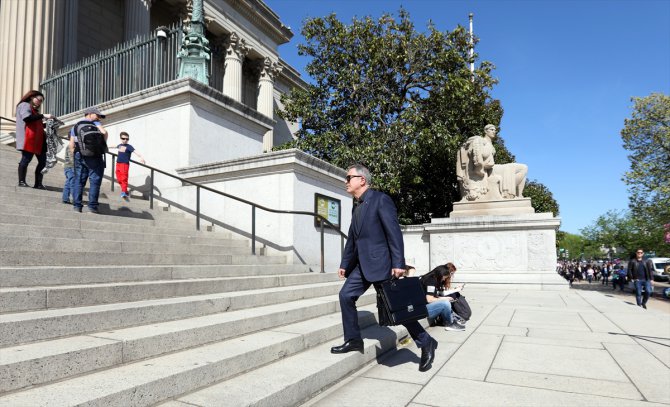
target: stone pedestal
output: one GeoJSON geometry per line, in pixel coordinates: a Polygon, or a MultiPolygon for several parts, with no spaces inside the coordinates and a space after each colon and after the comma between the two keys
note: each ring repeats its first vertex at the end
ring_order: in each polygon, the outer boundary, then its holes
{"type": "Polygon", "coordinates": [[[450,214],[450,218],[476,216],[507,215],[534,214],[535,212],[531,204],[531,198],[517,198],[515,199],[506,199],[486,201],[464,202],[458,202],[454,203],[453,210],[450,214]]]}
{"type": "Polygon", "coordinates": [[[470,283],[477,287],[499,287],[523,289],[568,290],[568,282],[556,273],[556,231],[560,225],[560,218],[556,218],[550,213],[523,213],[512,215],[490,215],[468,216],[463,213],[473,213],[480,210],[479,206],[492,205],[494,210],[504,211],[506,203],[513,208],[524,203],[512,203],[523,199],[481,203],[469,203],[470,207],[461,207],[456,217],[453,212],[450,218],[437,218],[425,225],[425,231],[429,236],[429,247],[430,269],[450,261],[459,268],[454,281],[470,283]]]}

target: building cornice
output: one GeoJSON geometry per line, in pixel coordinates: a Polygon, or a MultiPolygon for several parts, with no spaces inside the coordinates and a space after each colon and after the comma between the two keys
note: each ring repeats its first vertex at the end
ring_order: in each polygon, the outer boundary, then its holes
{"type": "Polygon", "coordinates": [[[290,149],[272,152],[250,157],[242,157],[230,160],[202,164],[176,169],[178,175],[188,180],[205,183],[216,182],[240,178],[244,178],[271,173],[301,173],[321,180],[338,188],[344,188],[342,180],[346,174],[346,170],[342,169],[297,149],[290,149]]]}
{"type": "Polygon", "coordinates": [[[290,28],[286,26],[280,21],[279,16],[272,11],[262,0],[225,0],[229,5],[252,23],[259,29],[266,34],[279,45],[288,43],[294,35],[290,28]]]}
{"type": "Polygon", "coordinates": [[[297,88],[305,90],[309,85],[300,75],[297,70],[290,65],[284,60],[280,58],[279,62],[283,67],[283,69],[279,75],[281,79],[289,85],[289,88],[297,88]]]}

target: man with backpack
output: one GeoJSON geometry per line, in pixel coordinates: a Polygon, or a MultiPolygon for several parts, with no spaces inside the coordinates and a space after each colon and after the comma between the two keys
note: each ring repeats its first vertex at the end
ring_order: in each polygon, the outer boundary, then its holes
{"type": "Polygon", "coordinates": [[[99,120],[106,118],[95,106],[84,110],[84,119],[76,123],[70,131],[70,137],[69,146],[71,154],[74,158],[75,177],[74,182],[74,211],[82,212],[83,205],[82,201],[84,189],[87,181],[89,181],[88,205],[87,212],[98,214],[98,199],[105,168],[104,154],[107,150],[107,140],[108,134],[99,120]]]}

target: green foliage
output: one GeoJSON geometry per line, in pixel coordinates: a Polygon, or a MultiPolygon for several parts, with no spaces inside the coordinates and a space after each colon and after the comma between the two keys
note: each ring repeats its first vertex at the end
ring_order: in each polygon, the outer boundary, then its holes
{"type": "Polygon", "coordinates": [[[528,197],[531,198],[531,203],[536,213],[551,212],[555,216],[559,216],[559,206],[550,190],[543,184],[535,180],[529,180],[526,185],[523,192],[524,197],[528,197]]]}
{"type": "Polygon", "coordinates": [[[653,250],[660,254],[670,254],[670,246],[663,239],[663,225],[670,222],[670,96],[660,93],[653,93],[649,96],[632,98],[634,104],[631,118],[625,120],[621,136],[625,147],[629,152],[628,157],[632,168],[624,175],[623,180],[629,187],[629,206],[631,210],[631,221],[635,224],[641,246],[647,250],[653,250]]]}
{"type": "Polygon", "coordinates": [[[586,239],[579,235],[572,234],[560,231],[557,234],[557,244],[559,248],[559,259],[574,259],[578,260],[582,258],[592,258],[599,257],[597,249],[593,247],[593,245],[587,245],[586,239]]]}
{"type": "Polygon", "coordinates": [[[601,248],[612,251],[612,254],[620,258],[628,258],[639,246],[648,251],[655,251],[658,256],[666,256],[670,254],[669,245],[663,242],[663,229],[661,224],[660,231],[650,232],[644,220],[635,217],[632,211],[608,211],[605,215],[601,215],[589,226],[580,231],[584,237],[586,245],[590,247],[601,248]]]}
{"type": "MultiPolygon", "coordinates": [[[[498,101],[491,98],[489,92],[496,81],[491,75],[493,64],[482,61],[475,71],[474,81],[469,70],[469,33],[460,25],[452,31],[440,32],[430,23],[425,32],[417,32],[407,12],[401,8],[397,19],[387,13],[377,20],[367,17],[344,24],[333,15],[305,20],[302,32],[307,43],[299,45],[299,54],[313,58],[305,69],[316,83],[304,90],[298,89],[283,97],[284,110],[280,113],[284,119],[302,123],[294,142],[277,148],[296,148],[343,168],[355,162],[362,162],[371,169],[374,187],[390,194],[395,199],[402,224],[427,222],[431,216],[446,217],[460,196],[455,171],[457,150],[468,137],[482,134],[485,124],[499,124],[503,111],[498,101]]],[[[496,141],[496,163],[512,162],[514,158],[504,146],[504,141],[498,137],[496,141]]]]}

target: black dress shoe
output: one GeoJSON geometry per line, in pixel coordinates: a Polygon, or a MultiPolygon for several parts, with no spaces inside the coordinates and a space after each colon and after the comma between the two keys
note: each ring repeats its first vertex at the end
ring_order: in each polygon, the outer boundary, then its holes
{"type": "Polygon", "coordinates": [[[22,181],[19,181],[18,186],[21,187],[29,187],[29,186],[26,182],[22,181]]]}
{"type": "Polygon", "coordinates": [[[331,353],[335,354],[348,353],[346,352],[357,351],[363,353],[364,349],[364,343],[362,339],[353,339],[346,341],[343,345],[339,346],[331,347],[331,353]]]}
{"type": "Polygon", "coordinates": [[[38,184],[33,187],[34,189],[38,189],[47,190],[47,188],[42,184],[38,184]]]}
{"type": "Polygon", "coordinates": [[[438,342],[434,338],[430,338],[430,342],[422,348],[421,358],[419,367],[419,371],[424,372],[430,370],[435,357],[435,350],[438,346],[438,342]]]}

